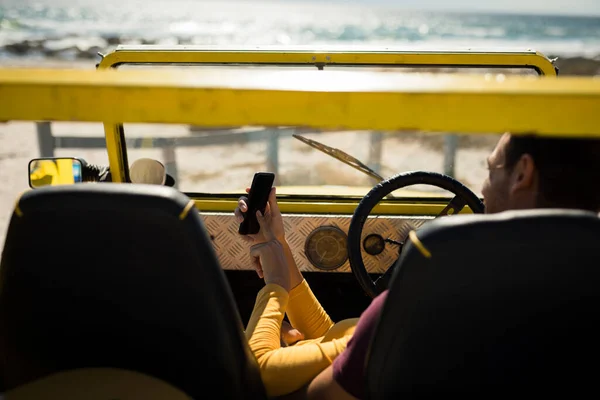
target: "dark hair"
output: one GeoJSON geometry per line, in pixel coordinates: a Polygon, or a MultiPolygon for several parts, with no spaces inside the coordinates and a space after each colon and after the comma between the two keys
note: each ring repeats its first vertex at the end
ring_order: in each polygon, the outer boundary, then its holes
{"type": "Polygon", "coordinates": [[[537,200],[537,206],[541,208],[569,208],[589,210],[595,212],[600,211],[600,139],[593,138],[554,138],[529,135],[511,135],[506,150],[506,168],[510,171],[524,154],[529,154],[532,158],[538,174],[539,184],[539,190],[537,200]]]}

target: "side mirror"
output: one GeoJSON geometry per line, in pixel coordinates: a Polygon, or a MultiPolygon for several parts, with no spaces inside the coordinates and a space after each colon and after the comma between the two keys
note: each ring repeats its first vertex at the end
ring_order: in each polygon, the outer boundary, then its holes
{"type": "Polygon", "coordinates": [[[42,158],[32,159],[29,163],[29,186],[34,189],[39,188],[44,186],[70,184],[79,183],[83,181],[82,174],[83,161],[77,158],[67,157],[63,158],[42,158]]]}

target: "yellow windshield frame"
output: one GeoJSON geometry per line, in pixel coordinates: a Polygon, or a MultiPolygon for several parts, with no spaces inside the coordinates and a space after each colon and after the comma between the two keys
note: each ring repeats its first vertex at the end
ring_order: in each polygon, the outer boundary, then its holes
{"type": "Polygon", "coordinates": [[[261,65],[313,65],[319,68],[330,66],[369,66],[438,67],[474,67],[497,68],[532,68],[541,75],[556,76],[557,72],[551,60],[541,53],[531,49],[507,50],[418,50],[411,51],[372,47],[361,50],[356,47],[333,46],[313,47],[302,46],[286,47],[278,46],[238,47],[178,45],[173,46],[151,45],[120,45],[113,51],[105,55],[98,65],[99,69],[116,68],[125,64],[172,64],[261,65]]]}
{"type": "MultiPolygon", "coordinates": [[[[113,69],[128,64],[163,65],[266,65],[271,66],[312,65],[320,69],[332,66],[429,67],[529,68],[544,76],[557,76],[557,70],[550,59],[541,53],[531,49],[505,50],[429,50],[411,51],[372,47],[360,50],[356,47],[332,46],[311,47],[303,46],[286,47],[282,46],[234,46],[228,47],[220,46],[168,45],[119,45],[115,50],[103,56],[97,66],[99,70],[113,69]]],[[[113,181],[120,182],[127,181],[127,151],[123,125],[104,122],[104,127],[109,157],[124,159],[123,166],[112,175],[113,181]]]]}

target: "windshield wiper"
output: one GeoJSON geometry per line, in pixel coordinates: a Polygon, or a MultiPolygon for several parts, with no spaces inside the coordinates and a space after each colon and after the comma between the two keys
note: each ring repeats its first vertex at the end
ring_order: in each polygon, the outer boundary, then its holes
{"type": "Polygon", "coordinates": [[[336,148],[330,147],[314,140],[306,138],[297,134],[293,134],[292,136],[297,139],[316,149],[317,149],[334,158],[368,175],[379,182],[383,181],[384,178],[359,160],[343,151],[336,148]]]}

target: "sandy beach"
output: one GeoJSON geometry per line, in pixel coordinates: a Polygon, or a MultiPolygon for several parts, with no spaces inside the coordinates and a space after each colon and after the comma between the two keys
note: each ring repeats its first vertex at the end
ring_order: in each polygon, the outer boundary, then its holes
{"type": "MultiPolygon", "coordinates": [[[[211,192],[240,190],[247,186],[254,172],[266,168],[267,146],[263,140],[246,143],[183,148],[177,150],[176,157],[179,174],[179,189],[183,191],[211,192]]],[[[0,244],[4,243],[5,234],[15,201],[23,191],[29,190],[27,168],[29,160],[40,156],[35,123],[29,122],[0,123],[0,180],[4,183],[0,187],[0,244]]],[[[284,137],[279,140],[279,176],[282,185],[357,185],[372,186],[374,181],[357,171],[290,137],[284,137]]],[[[407,170],[423,170],[443,172],[444,150],[444,138],[443,134],[391,133],[383,136],[380,173],[385,177],[407,170]]],[[[455,177],[479,194],[486,175],[485,159],[497,141],[497,135],[460,136],[455,165],[455,177]]],[[[360,132],[330,132],[317,134],[306,133],[306,136],[341,149],[366,162],[370,160],[371,135],[360,132]]],[[[125,125],[126,137],[182,137],[196,134],[186,125],[125,125]]],[[[53,136],[74,136],[103,137],[103,124],[59,122],[51,124],[53,136]]],[[[557,62],[562,75],[600,75],[600,61],[588,59],[567,59],[557,62]]],[[[56,149],[55,156],[79,156],[91,163],[107,164],[106,149],[56,149]]],[[[59,68],[94,69],[94,60],[72,60],[43,60],[42,66],[49,68],[59,68]]],[[[39,61],[19,57],[0,60],[0,67],[40,67],[39,61]]],[[[155,149],[137,149],[128,151],[130,163],[139,157],[153,157],[162,160],[162,151],[155,149]]]]}

